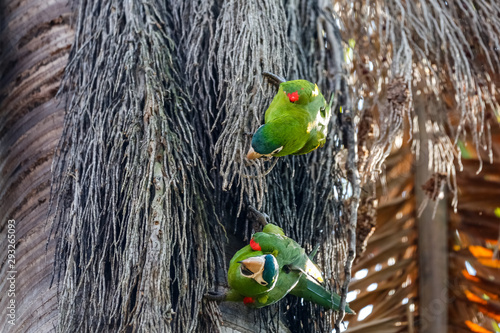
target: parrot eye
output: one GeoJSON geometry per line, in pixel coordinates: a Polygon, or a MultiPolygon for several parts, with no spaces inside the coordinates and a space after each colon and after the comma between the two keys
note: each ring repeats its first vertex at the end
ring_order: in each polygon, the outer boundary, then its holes
{"type": "Polygon", "coordinates": [[[278,148],[273,151],[270,155],[273,155],[279,153],[283,148],[283,146],[282,146],[278,148]]]}
{"type": "Polygon", "coordinates": [[[254,275],[254,273],[252,272],[243,265],[241,265],[241,274],[245,276],[250,277],[254,275]]]}
{"type": "Polygon", "coordinates": [[[321,107],[320,109],[320,113],[322,117],[326,117],[326,112],[324,111],[326,111],[325,107],[321,107]]]}

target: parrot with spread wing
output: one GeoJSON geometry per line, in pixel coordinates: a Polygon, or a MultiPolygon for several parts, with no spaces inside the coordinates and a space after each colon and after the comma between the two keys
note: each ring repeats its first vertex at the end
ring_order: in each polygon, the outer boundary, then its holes
{"type": "Polygon", "coordinates": [[[266,157],[305,154],[319,147],[324,145],[328,131],[328,126],[331,116],[331,104],[328,104],[316,85],[306,80],[300,80],[286,81],[282,78],[273,74],[265,72],[265,74],[280,83],[278,92],[272,101],[265,114],[265,124],[259,127],[253,136],[250,148],[247,155],[247,159],[255,159],[261,157],[266,157]]]}
{"type": "MultiPolygon", "coordinates": [[[[325,289],[321,272],[314,262],[305,254],[305,250],[293,240],[285,236],[283,230],[275,225],[268,223],[261,232],[255,233],[249,244],[237,252],[231,260],[228,272],[228,282],[230,289],[223,295],[222,300],[240,302],[252,307],[260,308],[277,302],[289,293],[296,296],[323,306],[328,309],[339,310],[340,302],[340,296],[325,289]]],[[[344,312],[354,314],[347,304],[344,312]]]]}

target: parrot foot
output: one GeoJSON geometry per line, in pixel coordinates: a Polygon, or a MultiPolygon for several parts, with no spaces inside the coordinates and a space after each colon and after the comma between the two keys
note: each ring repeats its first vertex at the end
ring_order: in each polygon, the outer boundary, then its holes
{"type": "Polygon", "coordinates": [[[248,205],[248,209],[249,211],[247,215],[247,218],[252,221],[256,222],[264,227],[268,223],[267,220],[269,217],[268,215],[257,210],[254,206],[250,205],[248,205]]]}
{"type": "Polygon", "coordinates": [[[273,83],[278,86],[282,83],[286,82],[286,80],[282,77],[278,75],[265,71],[261,73],[263,76],[267,76],[270,80],[273,83]]]}
{"type": "Polygon", "coordinates": [[[204,294],[204,298],[208,300],[215,301],[224,301],[226,297],[226,293],[224,292],[213,290],[206,291],[208,292],[204,294]]]}
{"type": "Polygon", "coordinates": [[[252,231],[258,231],[262,230],[260,226],[264,227],[268,223],[267,221],[268,215],[259,211],[252,205],[247,205],[247,214],[245,222],[244,237],[243,241],[246,242],[252,234],[252,231]],[[252,223],[251,229],[249,228],[249,224],[250,220],[252,223]]]}

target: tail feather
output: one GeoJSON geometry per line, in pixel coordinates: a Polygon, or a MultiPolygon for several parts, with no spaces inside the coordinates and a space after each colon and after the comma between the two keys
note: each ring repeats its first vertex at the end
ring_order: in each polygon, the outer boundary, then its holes
{"type": "MultiPolygon", "coordinates": [[[[315,281],[309,279],[304,275],[302,275],[298,283],[295,287],[290,293],[291,294],[309,301],[313,302],[322,306],[326,308],[335,310],[339,312],[340,306],[340,302],[341,296],[335,293],[331,293],[322,286],[315,281]]],[[[356,314],[349,306],[347,303],[345,307],[345,312],[349,314],[356,314]]]]}
{"type": "Polygon", "coordinates": [[[314,259],[319,249],[320,245],[320,243],[318,243],[311,253],[309,255],[309,259],[312,261],[314,261],[314,259]]]}

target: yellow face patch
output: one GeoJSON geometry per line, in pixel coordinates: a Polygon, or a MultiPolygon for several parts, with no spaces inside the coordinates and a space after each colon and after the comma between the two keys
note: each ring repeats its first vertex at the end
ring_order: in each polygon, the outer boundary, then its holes
{"type": "Polygon", "coordinates": [[[267,294],[261,297],[257,298],[258,302],[262,304],[266,303],[269,297],[267,294]]]}
{"type": "Polygon", "coordinates": [[[308,128],[307,126],[306,132],[309,134],[314,127],[316,126],[316,122],[315,121],[313,122],[309,122],[308,124],[308,128]]]}
{"type": "Polygon", "coordinates": [[[314,97],[318,96],[319,92],[319,90],[316,84],[315,83],[315,88],[312,92],[311,94],[313,98],[314,97]]]}

